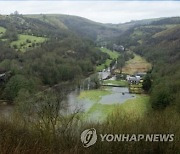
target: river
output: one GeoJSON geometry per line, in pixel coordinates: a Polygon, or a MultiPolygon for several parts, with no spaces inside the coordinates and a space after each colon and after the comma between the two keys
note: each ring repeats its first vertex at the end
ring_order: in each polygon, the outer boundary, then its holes
{"type": "MultiPolygon", "coordinates": [[[[106,105],[112,105],[121,104],[130,99],[133,99],[137,96],[134,94],[130,94],[128,88],[126,87],[106,87],[103,89],[109,92],[109,94],[101,96],[101,97],[98,102],[94,102],[93,100],[87,98],[83,99],[80,99],[79,96],[81,92],[90,90],[90,78],[85,79],[89,82],[85,83],[87,84],[86,88],[81,88],[84,87],[84,83],[83,82],[83,86],[72,91],[67,95],[66,104],[67,102],[67,109],[66,113],[72,113],[76,110],[79,110],[80,112],[87,113],[85,112],[89,113],[89,119],[95,121],[93,120],[101,119],[103,113],[98,109],[95,108],[94,112],[90,112],[94,106],[101,105],[102,107],[103,108],[108,106],[106,105]]],[[[14,110],[14,106],[10,105],[1,105],[0,108],[0,115],[6,117],[8,117],[14,110]]],[[[102,72],[98,72],[99,78],[100,80],[105,79],[110,75],[111,75],[109,67],[108,69],[104,69],[102,72]]],[[[116,79],[115,76],[113,76],[108,80],[114,80],[116,79]]]]}

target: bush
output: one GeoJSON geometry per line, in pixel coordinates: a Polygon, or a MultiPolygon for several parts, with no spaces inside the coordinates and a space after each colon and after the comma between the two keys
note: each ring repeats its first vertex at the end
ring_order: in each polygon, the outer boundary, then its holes
{"type": "Polygon", "coordinates": [[[14,76],[10,79],[6,85],[4,90],[4,94],[5,98],[11,101],[13,101],[16,97],[17,96],[19,91],[22,89],[26,89],[31,92],[33,91],[34,87],[34,85],[32,81],[27,79],[22,75],[16,75],[14,76]]]}
{"type": "Polygon", "coordinates": [[[152,90],[151,97],[150,101],[151,103],[153,108],[156,109],[163,109],[172,103],[173,99],[170,87],[166,84],[162,82],[162,83],[159,84],[153,87],[153,92],[152,90]]]}
{"type": "Polygon", "coordinates": [[[149,74],[147,74],[144,79],[143,82],[142,86],[143,84],[143,89],[148,92],[150,89],[152,84],[151,79],[149,74]]]}
{"type": "Polygon", "coordinates": [[[27,39],[26,41],[27,43],[31,43],[31,40],[27,39]]]}

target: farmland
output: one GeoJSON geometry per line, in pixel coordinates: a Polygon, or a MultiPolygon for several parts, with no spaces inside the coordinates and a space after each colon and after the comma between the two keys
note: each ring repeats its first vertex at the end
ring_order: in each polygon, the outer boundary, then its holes
{"type": "Polygon", "coordinates": [[[134,54],[134,58],[129,60],[129,61],[126,62],[124,67],[123,67],[122,71],[124,74],[128,74],[132,75],[137,72],[146,72],[151,68],[151,64],[145,60],[145,59],[140,56],[136,54],[134,54]]]}
{"type": "Polygon", "coordinates": [[[19,51],[25,52],[27,50],[38,46],[46,40],[46,38],[42,37],[33,36],[29,35],[19,34],[18,36],[18,40],[16,41],[11,42],[11,47],[15,48],[17,50],[21,50],[19,51]]]}

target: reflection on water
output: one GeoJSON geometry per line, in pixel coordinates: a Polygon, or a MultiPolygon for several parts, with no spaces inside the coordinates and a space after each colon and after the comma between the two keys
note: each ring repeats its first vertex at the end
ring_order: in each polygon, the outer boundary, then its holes
{"type": "Polygon", "coordinates": [[[68,93],[67,99],[68,107],[68,111],[66,112],[71,113],[72,113],[77,110],[85,112],[87,111],[92,107],[93,103],[88,99],[83,99],[83,100],[78,98],[79,94],[77,91],[75,91],[71,92],[69,95],[68,93]]]}
{"type": "MultiPolygon", "coordinates": [[[[75,112],[85,112],[89,114],[86,120],[93,121],[98,121],[98,122],[102,120],[103,122],[103,118],[106,116],[101,116],[104,114],[98,109],[93,112],[94,113],[90,113],[87,112],[97,103],[107,105],[117,104],[121,104],[130,99],[132,99],[136,97],[136,95],[134,94],[130,94],[127,87],[107,87],[106,91],[107,90],[111,92],[112,93],[101,97],[101,99],[97,102],[92,101],[94,100],[89,100],[88,98],[84,99],[79,99],[79,95],[80,91],[76,90],[71,92],[67,95],[67,99],[65,100],[66,104],[67,105],[65,110],[63,110],[64,115],[68,115],[75,112]]],[[[5,117],[8,118],[13,111],[14,110],[14,106],[10,106],[6,105],[8,106],[0,106],[0,115],[5,117]]]]}
{"type": "MultiPolygon", "coordinates": [[[[101,99],[98,103],[97,101],[96,103],[105,104],[119,104],[123,103],[128,100],[131,99],[135,98],[137,96],[134,94],[130,94],[128,88],[126,87],[114,87],[106,89],[112,93],[101,97],[101,99]]],[[[67,99],[69,110],[69,112],[71,112],[78,108],[81,108],[81,111],[85,112],[89,110],[93,105],[95,102],[92,102],[94,101],[87,99],[89,98],[84,99],[80,99],[78,98],[79,94],[76,92],[72,92],[68,95],[67,99]]]]}
{"type": "MultiPolygon", "coordinates": [[[[94,103],[107,104],[105,105],[117,104],[121,104],[130,99],[132,99],[136,97],[136,95],[134,94],[130,94],[128,88],[126,87],[107,87],[106,91],[107,90],[111,92],[112,93],[101,97],[100,101],[99,102],[95,102],[87,98],[85,99],[79,99],[79,95],[80,91],[83,91],[86,84],[85,83],[87,80],[87,85],[90,85],[90,82],[89,77],[84,83],[83,81],[83,85],[80,86],[80,89],[77,89],[71,92],[67,95],[67,99],[65,100],[64,101],[66,105],[66,109],[64,109],[63,113],[66,114],[68,114],[76,112],[76,111],[81,112],[88,112],[94,104],[94,103]]],[[[4,106],[0,106],[0,115],[7,117],[13,112],[14,108],[14,106],[11,106],[8,105],[4,106]]],[[[99,72],[99,77],[100,79],[104,79],[108,77],[110,74],[110,70],[109,68],[101,72],[99,72]]],[[[101,112],[99,111],[95,111],[92,116],[95,117],[101,116],[101,112]]],[[[111,80],[115,80],[115,79],[114,75],[111,79],[111,80]]],[[[89,89],[88,87],[87,89],[89,89]]]]}

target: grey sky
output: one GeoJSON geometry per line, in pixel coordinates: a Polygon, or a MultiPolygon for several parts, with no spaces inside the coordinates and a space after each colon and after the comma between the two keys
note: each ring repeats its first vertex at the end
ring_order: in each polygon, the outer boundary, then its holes
{"type": "Polygon", "coordinates": [[[131,20],[135,20],[152,18],[163,17],[180,16],[180,1],[0,1],[0,14],[9,14],[17,10],[23,14],[38,14],[42,13],[53,14],[64,14],[75,15],[87,18],[98,22],[107,23],[120,23],[127,22],[131,20]]]}

